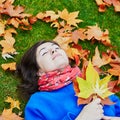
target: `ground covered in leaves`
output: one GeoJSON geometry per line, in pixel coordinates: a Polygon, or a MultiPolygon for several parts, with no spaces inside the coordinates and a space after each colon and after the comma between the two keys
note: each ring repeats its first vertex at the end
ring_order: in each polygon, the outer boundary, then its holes
{"type": "MultiPolygon", "coordinates": [[[[21,111],[15,110],[17,114],[21,114],[18,112],[23,111],[26,102],[18,97],[16,90],[17,86],[19,83],[18,79],[15,76],[14,72],[5,71],[7,68],[6,63],[10,63],[14,62],[10,68],[15,69],[14,67],[15,63],[19,61],[19,60],[23,54],[29,47],[35,43],[40,40],[48,40],[53,39],[59,43],[59,44],[63,44],[59,39],[61,38],[67,40],[67,43],[64,43],[65,46],[61,46],[67,51],[68,56],[75,61],[78,66],[80,63],[79,58],[82,60],[88,59],[88,57],[92,58],[93,64],[99,68],[103,66],[103,69],[108,69],[106,65],[108,64],[115,69],[109,69],[108,72],[120,78],[120,74],[116,71],[120,68],[120,57],[119,59],[120,53],[120,19],[119,21],[120,13],[120,4],[115,0],[113,0],[117,2],[112,2],[112,0],[98,0],[92,0],[91,2],[88,0],[81,1],[77,0],[64,0],[60,1],[54,0],[48,0],[40,1],[36,0],[32,1],[20,0],[12,1],[14,0],[2,0],[0,3],[7,1],[6,8],[0,15],[0,46],[1,44],[0,51],[1,54],[0,61],[1,66],[0,71],[0,113],[7,108],[11,107],[9,113],[13,108],[19,106],[12,106],[4,101],[10,96],[9,100],[6,101],[12,103],[16,102],[10,99],[13,98],[20,101],[20,105],[21,111]],[[74,43],[71,48],[67,45],[70,43],[74,43]],[[18,5],[23,7],[17,7],[14,11],[13,7],[18,5]],[[101,55],[102,59],[100,57],[99,52],[106,52],[101,55]],[[97,60],[102,61],[98,64],[97,60]],[[117,61],[117,66],[112,63],[116,63],[117,61]],[[108,47],[111,51],[107,51],[108,47]],[[11,6],[7,5],[11,3],[11,6]],[[8,20],[6,24],[5,20],[8,20]],[[15,29],[9,29],[13,27],[15,29]],[[11,40],[9,44],[8,40],[11,40]],[[81,46],[76,46],[75,44],[79,45],[81,46]],[[103,1],[108,1],[104,3],[103,1]]],[[[3,5],[0,5],[1,9],[2,9],[3,5]]],[[[21,119],[20,117],[15,119],[21,119]]],[[[15,117],[13,113],[14,119],[15,117]]]]}

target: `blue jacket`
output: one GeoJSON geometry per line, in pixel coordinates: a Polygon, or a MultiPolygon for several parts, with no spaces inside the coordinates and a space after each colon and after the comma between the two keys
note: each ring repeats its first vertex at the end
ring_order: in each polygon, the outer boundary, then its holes
{"type": "MultiPolygon", "coordinates": [[[[84,106],[85,105],[77,105],[77,96],[75,96],[75,93],[73,88],[73,84],[72,83],[60,89],[49,92],[37,92],[31,96],[31,97],[26,106],[25,111],[25,120],[74,120],[80,112],[84,106]]],[[[114,95],[113,95],[109,98],[114,102],[116,102],[116,104],[112,105],[106,105],[102,108],[104,108],[104,114],[108,116],[119,116],[120,118],[120,101],[118,97],[114,95]]]]}

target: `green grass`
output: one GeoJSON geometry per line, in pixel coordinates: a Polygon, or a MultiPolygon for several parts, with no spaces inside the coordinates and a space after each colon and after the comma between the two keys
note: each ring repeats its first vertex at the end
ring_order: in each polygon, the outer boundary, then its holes
{"type": "MultiPolygon", "coordinates": [[[[98,8],[95,2],[95,0],[59,0],[61,1],[55,0],[33,0],[35,1],[27,0],[16,0],[14,4],[16,5],[20,5],[25,6],[26,10],[26,12],[35,15],[39,12],[42,12],[47,10],[51,10],[55,11],[62,10],[65,8],[70,12],[79,11],[79,16],[78,18],[83,20],[84,22],[79,24],[79,27],[86,27],[86,26],[98,24],[102,30],[108,29],[109,30],[109,34],[112,44],[113,45],[117,47],[115,49],[120,55],[120,13],[115,13],[113,7],[109,7],[105,13],[100,13],[98,12],[98,8]]],[[[6,62],[1,56],[0,60],[0,64],[8,62],[14,61],[18,62],[21,57],[26,50],[35,43],[40,40],[42,40],[47,39],[45,40],[53,39],[57,34],[56,29],[51,28],[49,23],[46,23],[39,20],[33,26],[33,27],[31,31],[27,31],[17,30],[18,34],[15,36],[16,42],[15,47],[19,53],[19,54],[15,56],[14,60],[9,58],[6,62]]],[[[21,103],[21,109],[23,110],[26,103],[26,102],[18,98],[16,90],[17,86],[19,82],[17,78],[15,77],[14,73],[11,73],[3,71],[1,67],[0,70],[0,114],[6,105],[4,101],[8,95],[15,99],[19,99],[21,103]]],[[[80,40],[80,44],[86,49],[90,48],[89,49],[93,55],[95,47],[99,43],[96,43],[90,47],[91,42],[81,42],[80,40]]],[[[106,47],[100,44],[99,45],[100,51],[105,51],[106,47]]],[[[0,49],[0,54],[1,52],[1,47],[0,49]]]]}

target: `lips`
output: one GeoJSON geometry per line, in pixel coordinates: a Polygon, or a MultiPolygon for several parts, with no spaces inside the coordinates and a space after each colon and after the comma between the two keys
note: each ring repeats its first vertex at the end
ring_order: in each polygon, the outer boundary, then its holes
{"type": "Polygon", "coordinates": [[[53,60],[58,57],[63,55],[59,54],[61,53],[56,53],[58,54],[53,55],[52,60],[53,60]]]}

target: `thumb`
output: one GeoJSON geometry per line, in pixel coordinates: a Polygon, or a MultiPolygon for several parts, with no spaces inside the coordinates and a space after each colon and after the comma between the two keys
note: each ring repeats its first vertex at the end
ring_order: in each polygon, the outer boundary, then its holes
{"type": "Polygon", "coordinates": [[[103,116],[102,119],[105,120],[111,120],[111,117],[107,116],[103,116]]]}

